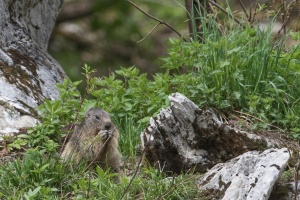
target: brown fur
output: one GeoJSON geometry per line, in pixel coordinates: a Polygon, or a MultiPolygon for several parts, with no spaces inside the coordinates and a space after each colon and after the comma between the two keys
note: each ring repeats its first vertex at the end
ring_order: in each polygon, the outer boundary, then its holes
{"type": "Polygon", "coordinates": [[[81,161],[85,161],[92,162],[99,165],[102,169],[106,169],[108,167],[117,172],[121,171],[120,170],[121,160],[120,158],[121,156],[118,150],[118,145],[119,133],[116,127],[112,122],[109,114],[105,111],[101,109],[96,108],[92,108],[87,112],[83,121],[80,125],[75,126],[73,134],[67,144],[61,156],[64,160],[68,160],[69,158],[74,161],[75,164],[79,164],[81,161]]]}

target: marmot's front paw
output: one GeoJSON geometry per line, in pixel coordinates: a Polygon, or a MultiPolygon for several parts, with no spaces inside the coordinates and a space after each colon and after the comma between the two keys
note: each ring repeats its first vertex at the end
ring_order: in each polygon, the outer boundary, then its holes
{"type": "Polygon", "coordinates": [[[109,130],[101,130],[100,129],[99,134],[103,142],[104,140],[104,143],[107,139],[113,136],[113,131],[109,130]]]}

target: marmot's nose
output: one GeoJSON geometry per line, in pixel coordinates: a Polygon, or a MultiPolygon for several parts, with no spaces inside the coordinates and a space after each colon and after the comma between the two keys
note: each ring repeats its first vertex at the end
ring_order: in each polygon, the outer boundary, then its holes
{"type": "Polygon", "coordinates": [[[107,122],[103,125],[103,129],[106,130],[110,130],[112,126],[112,122],[107,122]]]}

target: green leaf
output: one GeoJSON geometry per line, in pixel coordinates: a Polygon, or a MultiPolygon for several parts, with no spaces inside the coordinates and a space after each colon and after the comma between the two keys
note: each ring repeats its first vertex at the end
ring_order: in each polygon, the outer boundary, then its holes
{"type": "Polygon", "coordinates": [[[241,49],[241,47],[236,47],[228,51],[227,52],[228,55],[232,55],[231,54],[239,52],[241,49]]]}
{"type": "MultiPolygon", "coordinates": [[[[225,66],[229,66],[230,64],[231,63],[227,60],[226,60],[220,64],[220,68],[224,68],[225,66]]],[[[217,71],[217,70],[216,69],[216,71],[217,71]]]]}
{"type": "Polygon", "coordinates": [[[236,91],[235,90],[232,94],[234,99],[238,99],[236,100],[240,99],[241,95],[241,93],[236,91]]]}
{"type": "Polygon", "coordinates": [[[223,74],[224,72],[221,70],[215,70],[211,72],[210,75],[210,76],[223,74]]]}
{"type": "MultiPolygon", "coordinates": [[[[26,134],[21,134],[16,137],[21,138],[26,138],[26,139],[30,138],[30,136],[26,134]]],[[[27,130],[27,133],[31,133],[34,131],[32,130],[27,130]]]]}
{"type": "Polygon", "coordinates": [[[83,82],[81,81],[83,80],[78,80],[80,81],[76,81],[72,83],[75,87],[76,87],[83,82]]]}
{"type": "Polygon", "coordinates": [[[298,41],[300,38],[300,31],[296,32],[290,31],[290,34],[293,39],[293,40],[298,41]]]}

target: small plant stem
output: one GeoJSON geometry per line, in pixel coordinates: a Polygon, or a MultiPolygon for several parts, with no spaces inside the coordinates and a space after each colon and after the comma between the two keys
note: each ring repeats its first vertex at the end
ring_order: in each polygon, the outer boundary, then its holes
{"type": "Polygon", "coordinates": [[[86,195],[86,199],[89,199],[90,188],[91,182],[91,178],[89,174],[88,176],[89,180],[88,185],[87,194],[86,195]]]}
{"type": "MultiPolygon", "coordinates": [[[[196,177],[191,177],[193,178],[187,177],[189,178],[184,179],[180,182],[176,184],[173,184],[167,191],[163,193],[154,200],[161,200],[166,199],[166,197],[181,185],[185,185],[183,184],[191,180],[192,179],[194,179],[195,181],[196,177]]],[[[173,183],[175,179],[177,177],[173,176],[172,179],[173,183]]]]}
{"type": "MultiPolygon", "coordinates": [[[[76,110],[76,115],[74,121],[74,123],[73,123],[68,131],[67,136],[65,138],[62,146],[64,147],[71,131],[74,127],[76,122],[77,122],[80,110],[82,106],[84,101],[89,93],[90,89],[90,85],[89,84],[91,77],[91,75],[95,72],[91,71],[91,72],[86,71],[85,77],[86,75],[87,81],[86,79],[87,84],[84,95],[83,96],[80,101],[80,105],[77,111],[76,110]],[[88,74],[89,73],[91,74],[88,74]]],[[[61,151],[60,156],[62,153],[61,151]]]]}
{"type": "Polygon", "coordinates": [[[295,195],[294,199],[297,200],[298,198],[297,199],[298,193],[298,182],[299,178],[298,180],[299,174],[299,163],[300,165],[299,161],[300,163],[299,158],[299,153],[297,156],[298,161],[295,165],[294,170],[295,170],[294,174],[294,178],[295,192],[294,197],[295,195]]]}
{"type": "MultiPolygon", "coordinates": [[[[200,8],[197,13],[197,7],[199,7],[199,3],[201,7],[201,3],[198,1],[199,2],[192,0],[185,0],[185,8],[187,12],[188,22],[189,33],[189,37],[191,37],[195,39],[196,40],[203,41],[203,39],[201,35],[200,34],[200,29],[201,23],[200,16],[201,10],[200,12],[200,8]]],[[[205,11],[204,7],[203,10],[204,11],[205,11]]]]}
{"type": "Polygon", "coordinates": [[[141,155],[140,159],[133,175],[129,183],[126,187],[120,199],[121,200],[123,199],[125,195],[128,191],[132,183],[138,172],[142,162],[144,156],[145,150],[145,146],[144,148],[141,155]]]}
{"type": "MultiPolygon", "coordinates": [[[[62,145],[64,147],[67,141],[67,139],[68,139],[72,129],[74,129],[75,123],[77,122],[79,114],[79,110],[82,106],[83,102],[85,98],[85,95],[82,99],[81,97],[80,106],[80,108],[76,111],[76,115],[74,121],[74,123],[72,123],[70,129],[69,129],[62,145]]],[[[61,156],[62,152],[62,150],[60,153],[61,156]]]]}
{"type": "MultiPolygon", "coordinates": [[[[188,41],[174,28],[169,24],[166,22],[164,22],[164,21],[157,18],[149,14],[144,11],[137,5],[131,1],[129,0],[125,0],[128,2],[137,9],[144,14],[154,20],[158,22],[160,23],[158,24],[163,24],[165,25],[173,31],[180,37],[183,38],[183,39],[186,43],[188,41]]],[[[157,24],[156,28],[158,26],[157,24]]]]}

